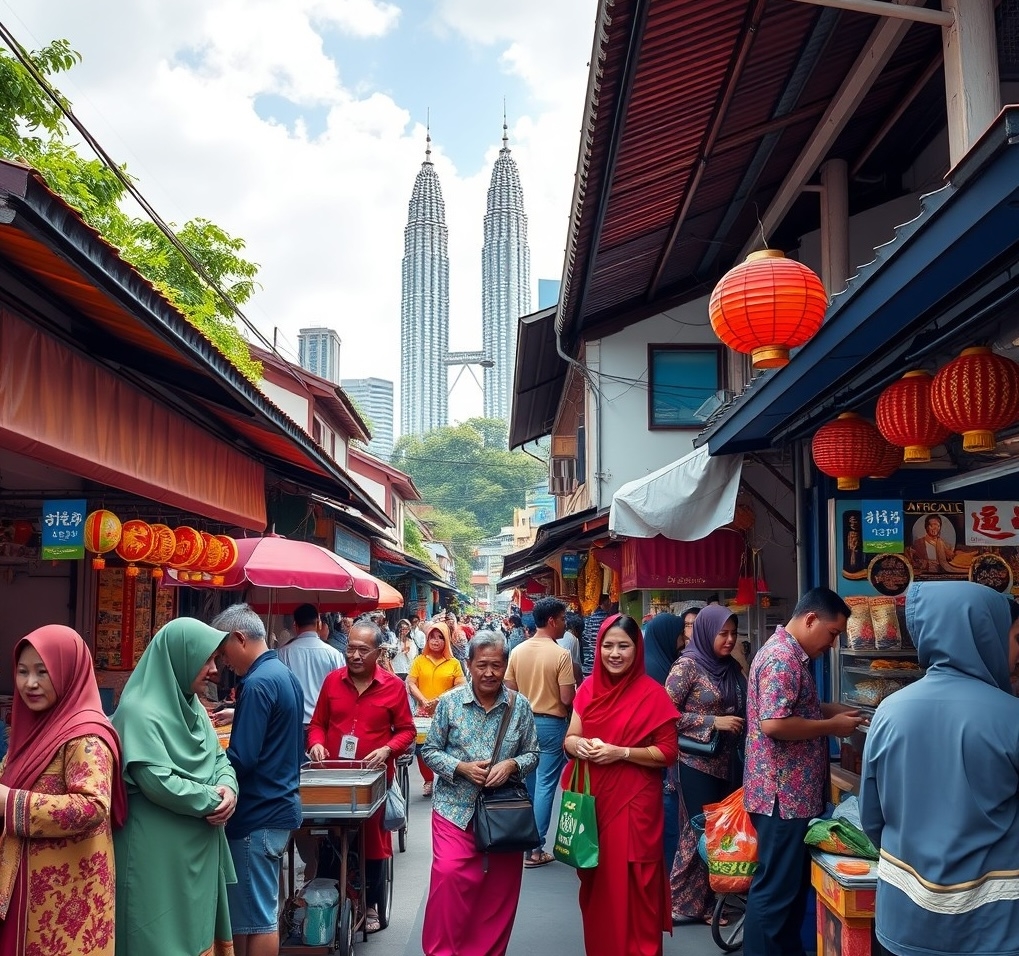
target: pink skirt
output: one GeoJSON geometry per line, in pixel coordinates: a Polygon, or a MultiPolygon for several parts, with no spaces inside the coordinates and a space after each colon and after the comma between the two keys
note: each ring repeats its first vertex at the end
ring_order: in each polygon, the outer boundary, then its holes
{"type": "Polygon", "coordinates": [[[485,855],[478,852],[474,846],[473,821],[464,832],[433,810],[432,818],[433,860],[422,934],[422,946],[425,956],[504,956],[507,950],[519,899],[523,866],[523,853],[492,853],[487,855],[487,873],[485,855]]]}

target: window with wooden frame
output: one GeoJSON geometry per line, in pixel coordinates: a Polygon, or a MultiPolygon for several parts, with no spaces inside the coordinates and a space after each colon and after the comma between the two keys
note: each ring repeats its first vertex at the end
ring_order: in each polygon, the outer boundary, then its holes
{"type": "Polygon", "coordinates": [[[706,401],[724,388],[723,351],[721,346],[648,345],[648,429],[701,428],[706,416],[696,414],[706,401]]]}

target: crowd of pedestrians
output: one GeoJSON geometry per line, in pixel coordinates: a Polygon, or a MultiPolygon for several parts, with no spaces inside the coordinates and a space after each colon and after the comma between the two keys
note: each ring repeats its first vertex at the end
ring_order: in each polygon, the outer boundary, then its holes
{"type": "MultiPolygon", "coordinates": [[[[210,623],[180,617],[156,633],[126,685],[112,720],[103,711],[88,649],[73,629],[44,626],[17,643],[10,748],[0,776],[5,825],[0,850],[0,952],[188,956],[276,956],[281,863],[287,844],[301,823],[299,782],[301,762],[350,757],[395,775],[395,758],[411,749],[416,732],[411,707],[432,719],[420,756],[432,807],[433,858],[422,940],[426,956],[476,956],[506,953],[525,870],[555,862],[548,848],[556,790],[568,786],[579,763],[596,802],[598,865],[577,871],[585,948],[588,954],[655,954],[676,922],[706,920],[714,906],[691,820],[740,785],[758,839],[758,867],[745,904],[744,951],[750,956],[800,956],[809,876],[805,830],[826,804],[829,736],[846,737],[866,719],[856,709],[821,701],[810,664],[830,649],[845,629],[850,610],[833,591],[810,590],[745,668],[737,656],[736,618],[716,602],[639,623],[602,602],[590,654],[583,625],[555,598],[540,600],[530,612],[534,631],[510,650],[517,622],[404,619],[391,630],[376,618],[328,620],[310,604],[296,609],[289,642],[272,649],[262,619],[246,604],[231,606],[210,623]],[[476,796],[513,778],[527,781],[540,839],[525,852],[481,852],[473,835],[476,796]],[[238,680],[228,748],[222,748],[207,708],[224,664],[238,680]],[[465,665],[455,652],[459,631],[465,665]]],[[[1011,682],[1019,657],[1019,614],[1004,596],[968,581],[911,585],[905,612],[925,675],[876,711],[863,761],[862,823],[880,850],[876,933],[889,951],[900,956],[980,952],[1003,956],[1019,949],[1015,858],[1019,846],[1019,710],[1011,682]],[[946,753],[966,755],[960,766],[942,759],[946,753]]],[[[380,893],[393,842],[379,811],[367,824],[360,851],[366,862],[367,931],[381,930],[380,893]]],[[[298,843],[307,878],[339,869],[329,847],[298,843]]]]}

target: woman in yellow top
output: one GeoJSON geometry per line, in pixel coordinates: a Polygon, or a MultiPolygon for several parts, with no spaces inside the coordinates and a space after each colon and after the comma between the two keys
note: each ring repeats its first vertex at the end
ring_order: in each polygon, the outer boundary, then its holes
{"type": "MultiPolygon", "coordinates": [[[[449,630],[444,622],[436,622],[428,625],[424,650],[412,661],[407,680],[408,691],[416,704],[416,716],[429,716],[433,714],[439,697],[446,692],[466,682],[462,666],[453,654],[449,630]]],[[[434,775],[418,754],[418,764],[424,781],[423,792],[426,797],[432,794],[434,775]]]]}

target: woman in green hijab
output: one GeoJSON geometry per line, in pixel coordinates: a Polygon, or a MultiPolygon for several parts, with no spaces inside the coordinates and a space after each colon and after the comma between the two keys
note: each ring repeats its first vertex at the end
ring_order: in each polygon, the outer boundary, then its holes
{"type": "Polygon", "coordinates": [[[123,774],[128,793],[128,822],[115,836],[116,872],[116,956],[227,956],[234,952],[225,884],[237,881],[223,825],[232,813],[236,802],[237,780],[208,717],[195,692],[194,684],[216,677],[215,653],[228,635],[192,618],[181,618],[168,623],[153,638],[126,685],[112,721],[123,741],[123,774]]]}

